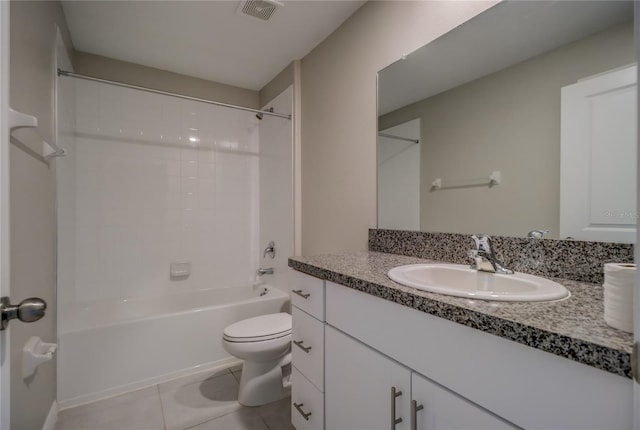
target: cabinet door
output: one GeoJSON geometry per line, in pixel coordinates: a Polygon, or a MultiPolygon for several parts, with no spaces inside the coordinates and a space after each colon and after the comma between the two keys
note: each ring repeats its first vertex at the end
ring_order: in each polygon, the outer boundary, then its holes
{"type": "Polygon", "coordinates": [[[416,373],[412,373],[412,399],[416,401],[417,406],[423,408],[415,412],[416,430],[488,430],[515,429],[519,428],[505,421],[467,400],[416,373]]]}
{"type": "Polygon", "coordinates": [[[409,429],[409,402],[411,377],[408,369],[342,333],[328,326],[325,332],[325,419],[327,430],[346,430],[409,429]],[[395,419],[403,420],[392,426],[392,412],[395,406],[395,419]],[[400,395],[393,397],[392,388],[400,395]]]}

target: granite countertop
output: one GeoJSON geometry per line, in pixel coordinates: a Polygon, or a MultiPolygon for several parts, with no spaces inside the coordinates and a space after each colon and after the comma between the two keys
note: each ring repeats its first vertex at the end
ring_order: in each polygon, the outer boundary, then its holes
{"type": "Polygon", "coordinates": [[[607,326],[604,320],[603,288],[599,285],[556,278],[552,280],[565,286],[572,294],[568,299],[550,302],[501,302],[469,299],[432,293],[404,286],[389,279],[386,274],[389,269],[400,265],[420,263],[438,263],[438,261],[377,252],[354,252],[304,257],[293,257],[289,259],[289,266],[298,271],[404,305],[411,308],[502,337],[631,379],[631,355],[633,335],[607,326]]]}

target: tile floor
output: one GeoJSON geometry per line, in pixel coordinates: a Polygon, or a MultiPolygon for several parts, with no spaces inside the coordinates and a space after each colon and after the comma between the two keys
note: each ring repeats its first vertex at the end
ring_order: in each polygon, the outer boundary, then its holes
{"type": "Polygon", "coordinates": [[[238,390],[241,367],[214,372],[203,372],[111,398],[65,410],[60,412],[55,430],[243,430],[295,430],[290,421],[290,398],[259,407],[253,408],[241,406],[237,401],[238,390]]]}

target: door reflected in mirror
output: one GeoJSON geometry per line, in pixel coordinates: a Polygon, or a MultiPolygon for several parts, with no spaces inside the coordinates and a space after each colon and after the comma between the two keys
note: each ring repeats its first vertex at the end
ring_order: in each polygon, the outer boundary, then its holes
{"type": "Polygon", "coordinates": [[[633,33],[633,2],[615,1],[520,1],[500,3],[378,73],[378,227],[439,232],[482,233],[510,236],[525,236],[532,231],[549,231],[543,237],[622,242],[634,242],[636,217],[636,78],[633,33]],[[576,103],[575,87],[595,87],[595,92],[584,91],[576,103]],[[633,82],[611,78],[617,75],[633,76],[633,82]],[[615,82],[607,87],[598,87],[597,81],[615,82]]]}

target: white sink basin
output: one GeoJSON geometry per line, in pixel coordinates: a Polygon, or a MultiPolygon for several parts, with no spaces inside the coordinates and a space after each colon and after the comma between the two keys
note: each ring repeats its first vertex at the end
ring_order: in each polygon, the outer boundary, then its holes
{"type": "Polygon", "coordinates": [[[511,275],[497,274],[477,271],[464,265],[454,264],[412,264],[393,268],[388,273],[389,278],[403,285],[435,293],[476,299],[502,301],[545,301],[561,299],[569,296],[569,292],[564,286],[547,279],[517,272],[511,275]]]}

